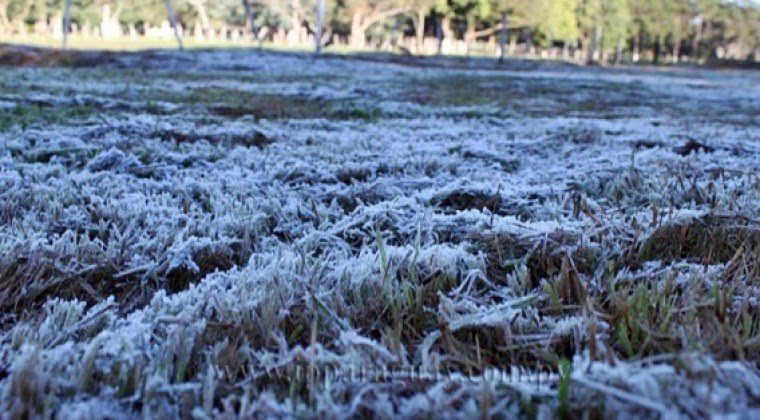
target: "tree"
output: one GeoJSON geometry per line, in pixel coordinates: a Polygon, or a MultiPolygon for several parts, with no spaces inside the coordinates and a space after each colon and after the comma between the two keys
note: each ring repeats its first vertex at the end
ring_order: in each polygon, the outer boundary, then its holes
{"type": "Polygon", "coordinates": [[[249,0],[242,0],[245,11],[247,25],[249,26],[251,33],[255,41],[259,42],[260,41],[258,28],[256,22],[256,15],[252,5],[250,4],[249,0]]]}
{"type": "Polygon", "coordinates": [[[562,42],[565,46],[569,43],[577,40],[580,36],[577,14],[578,0],[543,0],[545,15],[537,28],[545,35],[545,40],[547,44],[553,41],[557,41],[562,42]]]}
{"type": "Polygon", "coordinates": [[[409,9],[403,0],[345,0],[345,10],[350,19],[350,43],[353,48],[363,48],[366,43],[366,32],[371,26],[395,15],[403,13],[409,9]]]}
{"type": "Polygon", "coordinates": [[[624,44],[631,34],[633,18],[628,0],[606,0],[603,6],[603,31],[602,48],[606,51],[613,49],[615,50],[615,63],[621,63],[624,44]]]}
{"type": "Polygon", "coordinates": [[[182,40],[178,30],[178,24],[177,19],[170,0],[164,0],[165,5],[168,16],[176,39],[178,43],[178,49],[183,50],[184,48],[182,40]]]}
{"type": "Polygon", "coordinates": [[[587,63],[595,63],[606,60],[607,54],[610,50],[616,50],[615,61],[619,62],[622,58],[622,53],[625,42],[629,37],[633,28],[633,18],[629,0],[584,0],[579,11],[579,20],[584,39],[584,43],[588,49],[587,63]]]}
{"type": "Polygon", "coordinates": [[[290,30],[293,35],[295,40],[301,42],[301,32],[305,24],[314,18],[316,10],[316,4],[315,0],[265,0],[263,4],[270,12],[268,17],[272,25],[281,28],[290,30]]]}
{"type": "Polygon", "coordinates": [[[206,8],[204,0],[188,0],[189,4],[194,8],[197,13],[201,23],[201,27],[204,33],[207,33],[211,28],[210,22],[206,8]]]}
{"type": "MultiPolygon", "coordinates": [[[[741,0],[732,4],[724,5],[725,9],[724,15],[724,31],[723,29],[721,44],[736,43],[743,46],[746,54],[745,59],[749,61],[754,61],[760,47],[760,14],[760,5],[758,5],[751,0],[741,0]]],[[[739,58],[734,55],[733,59],[739,58]]],[[[727,47],[722,45],[724,49],[727,47]]]]}
{"type": "Polygon", "coordinates": [[[706,30],[713,21],[720,15],[721,9],[719,0],[694,0],[692,3],[692,16],[690,22],[694,31],[691,47],[691,55],[695,60],[699,60],[702,55],[702,47],[704,35],[706,30]]]}
{"type": "Polygon", "coordinates": [[[71,14],[72,0],[66,0],[65,5],[62,32],[63,30],[63,49],[66,49],[68,46],[68,38],[71,26],[71,14]]]}
{"type": "Polygon", "coordinates": [[[690,19],[691,21],[691,0],[672,0],[669,5],[669,13],[672,20],[670,32],[672,38],[671,61],[672,63],[676,63],[679,61],[682,41],[686,37],[690,19]]]}
{"type": "MultiPolygon", "coordinates": [[[[166,11],[162,2],[158,2],[154,0],[140,0],[128,1],[120,0],[119,5],[121,12],[119,15],[120,22],[125,25],[132,25],[139,26],[143,24],[148,23],[152,25],[156,25],[167,18],[166,11]]],[[[76,12],[80,9],[75,2],[72,13],[76,12]]]]}
{"type": "Polygon", "coordinates": [[[653,45],[652,60],[654,64],[658,64],[662,44],[670,29],[672,23],[671,8],[668,2],[663,2],[659,0],[638,0],[631,3],[633,15],[640,33],[648,35],[652,40],[653,45]]]}
{"type": "Polygon", "coordinates": [[[578,17],[580,29],[582,33],[583,42],[583,46],[586,50],[587,56],[586,60],[589,65],[597,62],[598,58],[597,54],[603,33],[603,17],[602,0],[581,0],[580,6],[578,10],[578,17]]]}
{"type": "Polygon", "coordinates": [[[425,18],[430,12],[436,4],[436,0],[411,0],[409,3],[409,8],[412,13],[412,20],[414,27],[417,50],[421,51],[423,47],[425,28],[425,18]]]}
{"type": "Polygon", "coordinates": [[[459,12],[466,23],[466,29],[464,35],[464,39],[466,43],[468,52],[469,52],[470,44],[475,41],[478,35],[475,28],[479,25],[487,25],[493,20],[501,17],[501,13],[498,12],[493,3],[487,0],[459,0],[459,12]]]}

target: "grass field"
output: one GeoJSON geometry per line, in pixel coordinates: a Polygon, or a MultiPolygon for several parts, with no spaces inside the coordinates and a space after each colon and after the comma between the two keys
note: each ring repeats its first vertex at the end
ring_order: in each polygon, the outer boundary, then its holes
{"type": "Polygon", "coordinates": [[[31,49],[17,63],[37,66],[2,68],[0,80],[0,409],[11,415],[111,418],[236,416],[481,418],[760,416],[760,74],[738,71],[617,69],[613,70],[539,64],[448,68],[427,62],[385,63],[369,60],[238,50],[90,54],[72,57],[31,49]]]}

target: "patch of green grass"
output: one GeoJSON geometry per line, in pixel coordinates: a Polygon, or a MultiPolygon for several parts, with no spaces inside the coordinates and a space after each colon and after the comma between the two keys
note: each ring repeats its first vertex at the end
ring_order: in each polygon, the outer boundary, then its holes
{"type": "Polygon", "coordinates": [[[310,82],[314,83],[332,81],[341,79],[338,75],[324,74],[283,74],[278,72],[250,70],[233,70],[226,71],[200,72],[180,72],[172,71],[156,72],[151,74],[152,80],[182,81],[191,82],[208,82],[228,79],[241,83],[283,83],[310,82]]]}
{"type": "Polygon", "coordinates": [[[413,78],[407,81],[403,88],[402,97],[410,102],[433,106],[473,106],[493,104],[506,104],[516,99],[515,90],[510,88],[511,84],[507,79],[466,75],[450,75],[442,77],[427,77],[413,78]]]}
{"type": "Polygon", "coordinates": [[[609,120],[626,117],[625,112],[615,112],[615,109],[619,109],[620,107],[613,104],[606,104],[595,100],[586,100],[568,103],[556,110],[559,115],[580,116],[592,116],[595,118],[609,120]]]}
{"type": "MultiPolygon", "coordinates": [[[[557,78],[548,78],[537,80],[528,80],[501,75],[484,75],[455,74],[439,77],[422,77],[408,79],[401,87],[400,98],[413,103],[439,108],[456,107],[494,106],[502,110],[508,110],[531,117],[592,115],[597,118],[612,119],[626,117],[626,108],[641,105],[635,101],[642,95],[633,95],[633,91],[642,87],[635,84],[612,82],[591,82],[583,83],[571,82],[557,78]],[[599,92],[613,92],[608,97],[599,98],[599,92]],[[540,105],[536,105],[536,100],[546,103],[540,105]],[[547,106],[553,102],[555,106],[547,106]]],[[[479,118],[483,116],[482,112],[464,110],[456,116],[463,118],[479,118]]]]}
{"type": "Polygon", "coordinates": [[[251,92],[213,87],[190,90],[186,92],[163,91],[157,92],[152,92],[148,100],[153,101],[159,100],[191,106],[199,106],[205,108],[210,114],[230,118],[238,118],[248,116],[258,119],[304,119],[323,118],[333,120],[353,120],[376,121],[383,115],[380,110],[371,106],[354,102],[350,100],[334,100],[308,97],[306,96],[251,92]]]}
{"type": "Polygon", "coordinates": [[[640,255],[643,261],[655,261],[659,260],[672,261],[687,259],[702,263],[711,263],[715,262],[728,263],[740,253],[747,249],[754,249],[760,246],[760,228],[749,223],[747,219],[740,217],[726,217],[704,216],[704,217],[691,219],[678,223],[665,225],[657,229],[641,244],[640,255]]]}
{"type": "Polygon", "coordinates": [[[73,121],[80,120],[88,117],[95,113],[96,109],[90,106],[84,105],[80,105],[57,107],[34,105],[17,105],[12,108],[0,109],[0,132],[7,131],[14,127],[19,127],[23,129],[38,126],[64,124],[69,124],[73,121]]]}
{"type": "Polygon", "coordinates": [[[168,70],[147,70],[138,68],[121,68],[117,69],[94,67],[68,68],[65,72],[61,72],[56,69],[42,69],[41,71],[55,72],[57,76],[66,78],[72,81],[109,81],[115,83],[129,83],[137,85],[155,85],[159,87],[164,83],[175,82],[217,82],[221,80],[229,80],[238,83],[288,83],[303,82],[322,83],[341,79],[338,75],[330,74],[320,74],[316,75],[307,73],[293,74],[283,74],[275,71],[253,69],[249,70],[220,70],[204,72],[168,70]]]}

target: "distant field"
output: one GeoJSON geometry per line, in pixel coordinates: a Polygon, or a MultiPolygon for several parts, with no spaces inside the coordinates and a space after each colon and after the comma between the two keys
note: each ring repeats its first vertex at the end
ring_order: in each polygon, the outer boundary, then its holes
{"type": "MultiPolygon", "coordinates": [[[[155,37],[127,37],[103,38],[91,36],[71,35],[68,41],[68,48],[72,50],[131,51],[140,51],[158,49],[177,49],[178,45],[174,37],[161,38],[155,37]]],[[[259,43],[248,37],[237,40],[225,39],[199,41],[192,37],[182,37],[184,48],[192,50],[217,48],[224,49],[262,49],[270,51],[313,52],[315,47],[309,43],[304,43],[297,45],[288,45],[280,42],[276,43],[268,41],[259,43]]],[[[0,44],[19,45],[58,49],[62,47],[62,39],[47,35],[30,34],[26,35],[14,35],[0,34],[0,44]]],[[[406,56],[399,50],[394,51],[380,50],[370,46],[362,49],[356,49],[344,44],[329,44],[322,49],[325,54],[380,54],[406,56]]],[[[495,46],[482,42],[472,44],[467,54],[453,54],[446,57],[473,58],[484,58],[495,60],[495,46]]],[[[520,54],[521,59],[536,60],[542,59],[537,55],[526,55],[520,54]]],[[[560,62],[562,60],[548,60],[560,62]]]]}
{"type": "MultiPolygon", "coordinates": [[[[75,50],[93,50],[137,51],[149,49],[172,49],[177,48],[177,43],[174,37],[164,38],[155,38],[139,37],[135,38],[121,37],[106,39],[95,37],[71,36],[68,41],[68,47],[75,50]]],[[[10,36],[6,35],[0,35],[0,43],[24,45],[51,48],[60,48],[63,40],[52,36],[47,36],[30,34],[25,36],[17,35],[10,36]]],[[[183,44],[187,49],[208,48],[257,48],[258,44],[251,40],[243,40],[237,41],[223,40],[200,42],[190,38],[183,38],[183,44]]],[[[269,43],[263,43],[264,47],[269,48],[273,46],[269,43]]],[[[296,47],[291,50],[298,50],[296,47]]]]}
{"type": "Polygon", "coordinates": [[[2,67],[0,86],[0,411],[14,415],[184,416],[423,417],[737,416],[760,417],[760,74],[742,71],[597,69],[513,62],[496,71],[455,61],[416,62],[414,66],[350,59],[232,49],[222,51],[115,53],[69,56],[29,49],[19,61],[4,55],[3,62],[67,67],[2,67]]]}

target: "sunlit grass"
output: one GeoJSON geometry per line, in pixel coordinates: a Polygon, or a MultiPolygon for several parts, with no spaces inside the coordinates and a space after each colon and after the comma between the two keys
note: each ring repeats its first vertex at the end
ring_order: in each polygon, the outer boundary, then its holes
{"type": "MultiPolygon", "coordinates": [[[[68,48],[74,50],[138,51],[153,49],[175,49],[179,46],[174,38],[118,37],[112,39],[71,35],[68,40],[68,48]]],[[[61,38],[47,35],[0,35],[0,43],[23,45],[50,48],[62,48],[63,42],[61,38]]],[[[193,38],[182,38],[183,46],[187,49],[240,48],[259,48],[259,44],[251,39],[243,39],[235,41],[229,40],[198,41],[193,38]]],[[[261,45],[261,48],[294,51],[307,51],[311,49],[307,46],[288,46],[276,45],[266,42],[261,45]]]]}

